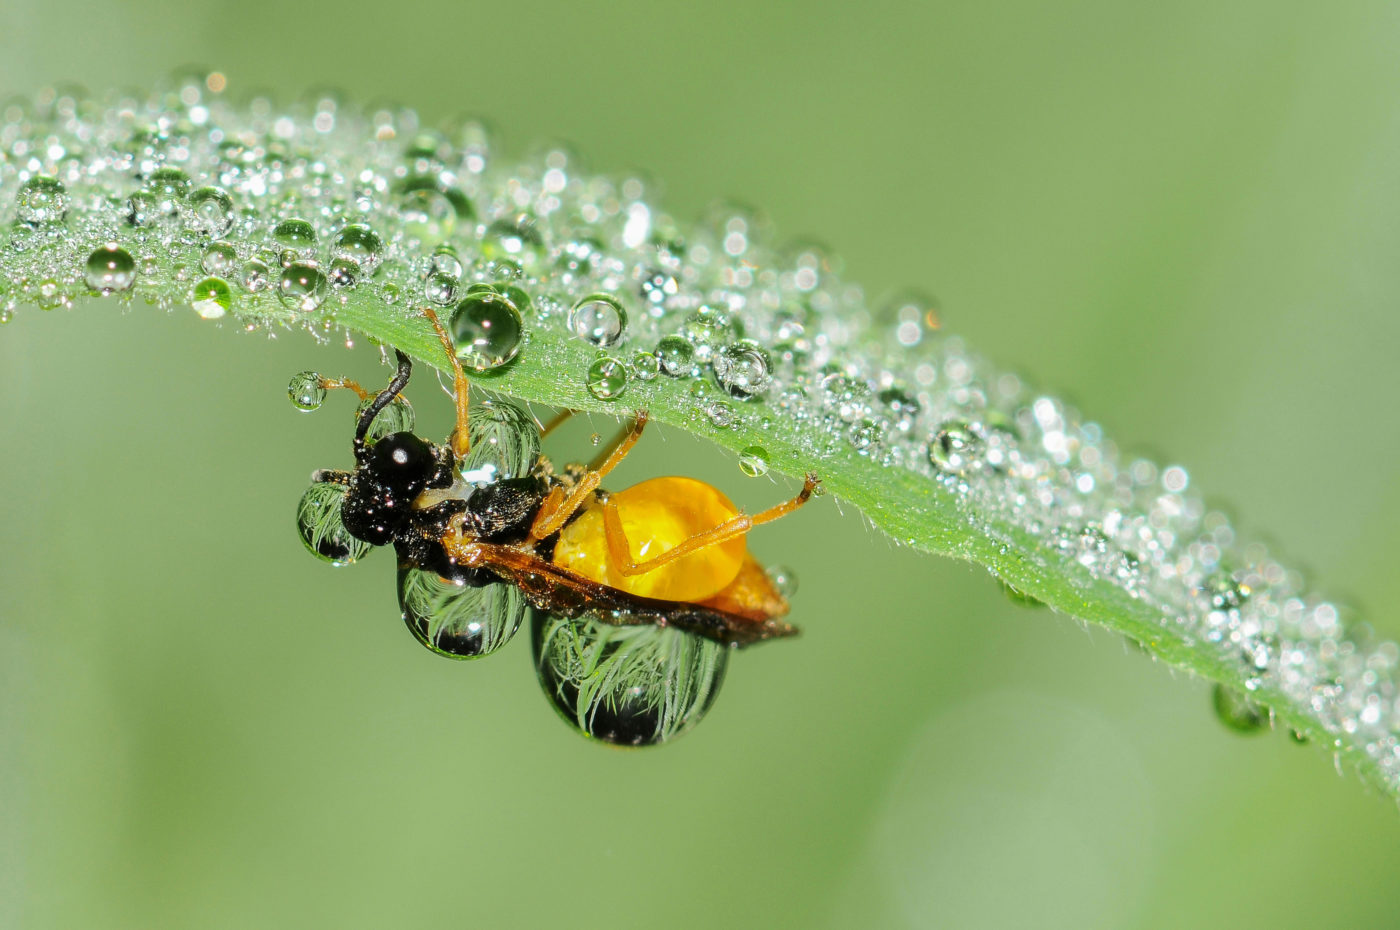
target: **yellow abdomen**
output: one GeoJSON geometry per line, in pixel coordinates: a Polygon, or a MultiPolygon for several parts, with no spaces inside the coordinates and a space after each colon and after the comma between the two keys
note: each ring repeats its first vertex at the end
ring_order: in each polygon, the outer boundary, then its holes
{"type": "MultiPolygon", "coordinates": [[[[703,601],[717,594],[734,581],[748,554],[743,536],[697,551],[649,572],[630,576],[620,573],[609,556],[601,507],[594,503],[561,531],[552,562],[591,580],[639,596],[687,602],[703,601]]],[[[648,480],[611,496],[628,539],[632,560],[639,563],[654,558],[695,535],[711,529],[737,515],[737,509],[720,491],[698,480],[682,477],[664,477],[648,480]]]]}

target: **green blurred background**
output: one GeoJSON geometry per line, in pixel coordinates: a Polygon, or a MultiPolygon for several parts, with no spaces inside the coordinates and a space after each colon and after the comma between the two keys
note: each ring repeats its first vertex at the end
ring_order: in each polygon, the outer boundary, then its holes
{"type": "MultiPolygon", "coordinates": [[[[309,470],[348,462],[349,400],[304,417],[286,403],[286,378],[303,367],[379,378],[370,353],[221,330],[189,314],[92,304],[65,313],[23,313],[0,333],[0,521],[0,928],[495,927],[1391,927],[1400,925],[1400,819],[1392,805],[1279,734],[1238,738],[1212,720],[1207,688],[1128,652],[1114,636],[1008,603],[981,569],[899,550],[831,498],[754,538],[757,553],[797,569],[799,640],[736,655],[722,698],[698,731],[659,751],[613,752],[580,740],[559,722],[534,683],[526,635],[490,661],[454,665],[423,651],[398,622],[389,557],[335,571],[304,555],[291,521],[309,470]]],[[[948,324],[987,354],[1070,396],[1131,450],[1159,449],[1388,636],[1400,635],[1395,416],[1400,338],[1400,12],[1392,2],[784,4],[542,4],[210,2],[180,10],[156,3],[8,0],[0,17],[0,97],[52,82],[144,86],[191,59],[223,69],[237,86],[340,86],[359,98],[397,98],[436,118],[468,109],[491,117],[510,148],[562,136],[604,171],[641,166],[665,182],[669,208],[685,217],[721,196],[761,204],[784,233],[824,239],[872,293],[912,284],[940,295],[948,324]]],[[[616,483],[677,469],[710,478],[750,507],[779,498],[783,484],[743,478],[732,460],[684,435],[657,430],[616,483]]],[[[413,395],[428,433],[445,432],[448,401],[423,386],[413,395]]],[[[586,443],[586,423],[550,444],[559,456],[586,443]]]]}

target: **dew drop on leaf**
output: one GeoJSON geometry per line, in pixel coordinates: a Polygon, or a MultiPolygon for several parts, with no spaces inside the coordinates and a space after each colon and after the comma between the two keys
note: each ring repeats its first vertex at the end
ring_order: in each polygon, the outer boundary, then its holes
{"type": "Polygon", "coordinates": [[[84,279],[87,286],[104,296],[127,290],[133,285],[136,277],[136,267],[134,259],[126,250],[112,243],[92,251],[85,264],[84,279]]]}
{"type": "Polygon", "coordinates": [[[627,325],[627,315],[621,304],[615,298],[605,294],[593,294],[579,300],[569,312],[568,327],[575,336],[599,347],[609,347],[619,344],[625,336],[627,325]]]}
{"type": "Polygon", "coordinates": [[[485,372],[501,367],[515,358],[519,351],[523,332],[523,324],[520,313],[513,302],[492,288],[472,292],[457,304],[447,325],[458,357],[465,366],[479,372],[485,372]]]}
{"type": "Polygon", "coordinates": [[[624,392],[628,383],[628,375],[625,363],[619,359],[611,356],[601,356],[590,365],[587,373],[585,383],[590,394],[601,400],[614,400],[624,392]]]}
{"type": "Polygon", "coordinates": [[[747,477],[760,477],[768,473],[769,461],[767,450],[760,446],[752,445],[742,450],[739,455],[739,468],[747,477]]]}
{"type": "Polygon", "coordinates": [[[1218,683],[1214,686],[1212,698],[1214,711],[1218,719],[1227,727],[1240,733],[1252,733],[1260,731],[1267,722],[1267,711],[1239,691],[1218,683]]]}

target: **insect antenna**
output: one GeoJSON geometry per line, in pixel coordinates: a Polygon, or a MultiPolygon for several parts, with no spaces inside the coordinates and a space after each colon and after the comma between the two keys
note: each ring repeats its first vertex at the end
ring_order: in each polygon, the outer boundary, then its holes
{"type": "Polygon", "coordinates": [[[373,421],[380,411],[390,404],[407,385],[412,374],[412,363],[410,358],[401,351],[396,349],[397,370],[393,378],[383,391],[381,391],[365,409],[359,419],[355,434],[355,445],[361,446],[373,421]]]}

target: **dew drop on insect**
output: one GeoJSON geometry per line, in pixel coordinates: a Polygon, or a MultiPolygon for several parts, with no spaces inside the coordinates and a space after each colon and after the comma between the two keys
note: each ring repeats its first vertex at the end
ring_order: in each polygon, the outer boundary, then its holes
{"type": "Polygon", "coordinates": [[[30,225],[38,226],[62,221],[66,213],[69,199],[65,186],[56,178],[45,175],[37,175],[22,183],[16,195],[17,217],[21,221],[30,225]]]}
{"type": "Polygon", "coordinates": [[[370,545],[350,535],[343,525],[341,510],[346,486],[332,482],[313,482],[300,499],[297,510],[297,526],[300,537],[309,552],[318,558],[337,566],[349,564],[363,557],[371,549],[370,545]]]}
{"type": "Polygon", "coordinates": [[[798,587],[798,577],[791,568],[781,565],[774,565],[767,568],[766,573],[770,581],[781,596],[789,600],[796,594],[798,587]]]}
{"type": "Polygon", "coordinates": [[[532,644],[538,678],[543,691],[564,720],[583,736],[622,746],[659,745],[674,739],[697,725],[717,698],[727,666],[729,651],[724,645],[676,629],[652,626],[616,626],[586,617],[570,619],[533,609],[532,614],[532,644]]]}
{"type": "Polygon", "coordinates": [[[327,391],[318,372],[307,370],[294,375],[288,385],[288,396],[293,406],[302,411],[309,412],[320,408],[327,397],[327,391]]]}
{"type": "Polygon", "coordinates": [[[523,323],[519,312],[513,302],[493,289],[483,289],[472,292],[457,304],[448,323],[448,329],[460,360],[467,367],[479,372],[489,371],[501,367],[515,358],[519,351],[523,333],[523,323]]]}
{"type": "Polygon", "coordinates": [[[198,189],[190,194],[186,204],[187,216],[187,224],[193,231],[214,238],[222,236],[231,229],[234,219],[233,203],[229,194],[218,187],[206,186],[198,189]]]}
{"type": "Polygon", "coordinates": [[[85,264],[84,280],[88,286],[102,295],[106,296],[129,289],[135,281],[136,273],[135,261],[126,250],[114,244],[109,244],[92,251],[85,264]]]}
{"type": "Polygon", "coordinates": [[[767,451],[762,446],[752,445],[743,449],[739,454],[739,468],[747,477],[760,477],[768,473],[769,465],[769,460],[767,451]]]}
{"type": "Polygon", "coordinates": [[[654,351],[663,374],[673,378],[685,378],[695,374],[695,350],[693,345],[682,336],[670,335],[660,339],[654,351]]]}
{"type": "Polygon", "coordinates": [[[273,239],[283,250],[290,250],[301,256],[305,256],[314,251],[316,240],[315,230],[311,223],[301,219],[287,219],[277,224],[273,230],[273,239]]]}
{"type": "MultiPolygon", "coordinates": [[[[278,297],[284,306],[294,311],[306,313],[312,312],[319,308],[326,296],[329,288],[328,282],[324,274],[316,266],[298,262],[290,265],[283,270],[278,281],[278,297]]],[[[245,286],[247,280],[245,273],[245,286]]]]}
{"type": "Polygon", "coordinates": [[[1214,711],[1218,719],[1227,727],[1240,733],[1251,733],[1260,731],[1268,720],[1267,712],[1259,705],[1240,692],[1218,683],[1214,686],[1212,699],[1214,711]]]}
{"type": "Polygon", "coordinates": [[[431,571],[409,567],[400,569],[398,575],[398,598],[404,623],[419,642],[436,654],[453,659],[479,658],[491,654],[506,644],[516,633],[524,616],[526,605],[522,591],[517,586],[494,582],[476,587],[465,582],[475,579],[448,580],[431,571]]]}
{"type": "Polygon", "coordinates": [[[474,402],[469,423],[470,450],[458,465],[459,473],[467,482],[487,482],[528,476],[540,454],[539,430],[531,416],[519,406],[505,399],[498,398],[474,402]]]}
{"type": "MultiPolygon", "coordinates": [[[[411,432],[415,424],[415,415],[411,404],[401,395],[382,408],[372,421],[366,433],[366,441],[373,442],[385,436],[398,432],[411,432]]],[[[357,407],[356,416],[357,421],[374,401],[372,396],[361,402],[357,407]]]]}
{"type": "Polygon", "coordinates": [[[745,340],[720,348],[713,356],[712,364],[716,380],[731,396],[741,399],[751,399],[766,391],[771,381],[771,363],[765,350],[755,342],[745,340]]]}
{"type": "Polygon", "coordinates": [[[232,306],[233,299],[231,290],[227,282],[218,277],[208,277],[196,284],[191,295],[191,306],[201,318],[212,320],[222,318],[232,306]]]}
{"type": "Polygon", "coordinates": [[[628,375],[624,361],[611,356],[601,356],[589,366],[585,383],[590,394],[601,400],[613,400],[620,396],[626,389],[628,382],[628,375]]]}
{"type": "Polygon", "coordinates": [[[233,246],[223,242],[215,242],[206,247],[201,256],[201,268],[208,275],[226,278],[233,274],[237,266],[237,254],[233,246]]]}
{"type": "Polygon", "coordinates": [[[384,246],[381,237],[365,224],[349,224],[341,231],[335,241],[332,253],[334,259],[351,262],[367,273],[373,271],[383,259],[384,246]]]}
{"type": "Polygon", "coordinates": [[[930,442],[928,452],[930,462],[940,470],[952,474],[963,474],[970,466],[978,454],[981,446],[981,440],[970,424],[962,420],[949,420],[944,423],[930,442]]]}
{"type": "Polygon", "coordinates": [[[568,327],[574,335],[599,347],[611,347],[621,342],[626,332],[627,318],[625,310],[617,300],[606,294],[593,294],[579,300],[569,312],[568,327]]]}

